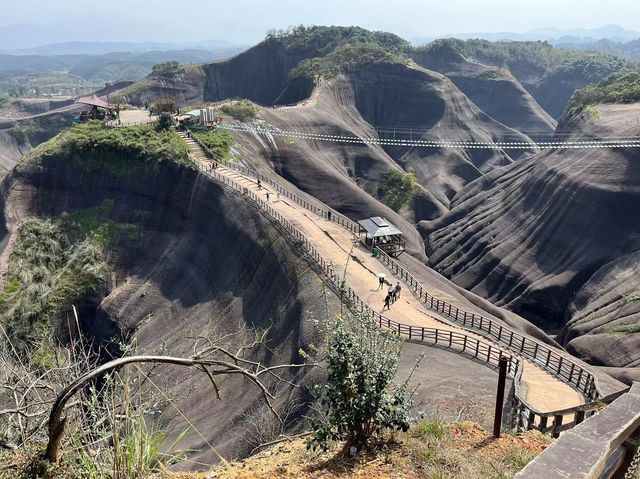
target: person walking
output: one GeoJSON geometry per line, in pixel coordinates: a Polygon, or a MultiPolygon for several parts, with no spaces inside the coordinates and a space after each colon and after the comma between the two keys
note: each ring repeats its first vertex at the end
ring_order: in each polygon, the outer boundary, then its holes
{"type": "Polygon", "coordinates": [[[399,299],[401,294],[401,287],[400,282],[397,282],[396,286],[395,287],[395,295],[396,299],[399,299]]]}
{"type": "Polygon", "coordinates": [[[391,295],[387,294],[384,300],[383,312],[385,308],[388,310],[390,310],[391,295]]]}
{"type": "Polygon", "coordinates": [[[383,290],[384,288],[384,277],[383,275],[379,275],[379,283],[378,290],[383,290]]]}
{"type": "Polygon", "coordinates": [[[257,181],[257,186],[259,190],[262,188],[261,181],[259,178],[257,181]]]}
{"type": "Polygon", "coordinates": [[[266,201],[269,202],[270,194],[267,190],[266,195],[266,201]]]}
{"type": "Polygon", "coordinates": [[[390,297],[392,303],[396,302],[395,301],[395,288],[391,283],[388,289],[388,294],[390,297]]]}

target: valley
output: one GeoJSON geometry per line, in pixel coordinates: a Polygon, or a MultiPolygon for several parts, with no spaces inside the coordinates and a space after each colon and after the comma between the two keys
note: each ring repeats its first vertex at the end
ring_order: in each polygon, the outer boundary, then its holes
{"type": "MultiPolygon", "coordinates": [[[[159,468],[187,475],[249,457],[264,446],[286,456],[280,440],[305,437],[329,420],[317,390],[333,386],[336,336],[346,318],[369,328],[368,336],[336,345],[352,365],[361,365],[352,345],[379,341],[381,351],[398,341],[396,361],[385,377],[412,398],[405,411],[378,413],[395,421],[400,443],[415,446],[402,421],[444,428],[426,443],[456,449],[447,438],[476,431],[470,420],[489,430],[499,410],[498,432],[534,429],[555,439],[550,451],[630,398],[629,385],[639,380],[640,301],[638,267],[640,244],[640,84],[637,63],[604,53],[564,50],[546,43],[442,39],[417,48],[394,34],[355,27],[298,27],[268,33],[262,42],[227,59],[207,59],[190,50],[184,63],[145,64],[146,73],[95,90],[115,119],[83,121],[75,90],[58,99],[15,97],[0,106],[0,270],[3,383],[0,444],[11,451],[52,446],[45,415],[67,379],[82,377],[74,368],[102,365],[126,356],[166,356],[196,359],[202,347],[220,355],[207,367],[140,365],[119,368],[80,390],[70,408],[61,461],[72,478],[81,462],[107,465],[112,449],[100,428],[137,414],[125,429],[151,423],[159,432],[157,450],[184,450],[159,468]],[[405,251],[395,258],[364,245],[359,221],[379,216],[400,230],[405,251]],[[506,401],[495,407],[497,373],[506,362],[506,401]],[[246,381],[247,370],[282,366],[263,383],[246,381]],[[83,417],[87,404],[107,410],[104,421],[83,417]],[[401,285],[401,297],[384,308],[389,286],[401,285]],[[85,366],[69,359],[83,350],[85,366]],[[139,404],[123,410],[134,395],[139,404]]],[[[345,403],[355,403],[353,385],[361,371],[354,367],[343,380],[345,403]]],[[[511,477],[526,465],[501,456],[500,470],[511,477]]],[[[527,438],[537,456],[548,446],[527,438]]],[[[451,465],[450,478],[462,472],[451,465]]]]}

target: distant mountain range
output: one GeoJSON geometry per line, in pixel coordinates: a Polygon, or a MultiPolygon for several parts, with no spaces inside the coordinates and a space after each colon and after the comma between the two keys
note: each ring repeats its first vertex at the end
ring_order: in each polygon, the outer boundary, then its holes
{"type": "Polygon", "coordinates": [[[19,55],[40,55],[44,56],[63,55],[104,55],[118,52],[141,53],[150,52],[196,50],[214,52],[221,56],[226,56],[225,53],[234,53],[242,50],[247,47],[222,40],[206,40],[198,42],[170,43],[146,42],[88,42],[78,41],[53,43],[35,47],[0,51],[0,53],[19,55]]]}
{"type": "Polygon", "coordinates": [[[531,30],[523,33],[508,32],[486,33],[461,33],[457,34],[443,35],[436,37],[419,37],[411,39],[414,44],[425,44],[438,38],[483,39],[491,41],[507,40],[514,41],[549,41],[553,43],[569,43],[573,44],[580,43],[589,43],[604,39],[615,42],[625,42],[640,38],[640,32],[627,29],[617,25],[606,25],[601,27],[592,29],[582,28],[570,29],[548,28],[543,28],[531,30]]]}

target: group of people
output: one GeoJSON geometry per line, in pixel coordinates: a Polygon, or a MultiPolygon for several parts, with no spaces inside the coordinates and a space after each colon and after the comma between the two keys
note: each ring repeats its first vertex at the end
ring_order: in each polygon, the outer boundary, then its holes
{"type": "MultiPolygon", "coordinates": [[[[401,286],[399,281],[396,285],[390,284],[388,289],[384,301],[383,312],[385,308],[388,310],[390,309],[390,305],[394,303],[398,299],[400,298],[401,290],[401,286]]],[[[384,289],[385,283],[384,276],[379,276],[379,290],[384,289]]]]}

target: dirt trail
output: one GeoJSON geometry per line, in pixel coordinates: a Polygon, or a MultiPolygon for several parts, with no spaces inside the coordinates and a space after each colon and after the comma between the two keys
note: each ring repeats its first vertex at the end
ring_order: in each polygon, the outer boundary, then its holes
{"type": "MultiPolygon", "coordinates": [[[[255,180],[220,166],[217,171],[257,194],[266,200],[268,191],[270,205],[300,230],[314,245],[323,258],[333,261],[336,272],[345,274],[345,278],[350,287],[373,309],[382,313],[384,300],[389,285],[400,282],[402,289],[401,297],[384,312],[384,316],[403,324],[435,328],[454,331],[485,341],[489,341],[485,338],[439,320],[430,314],[424,305],[413,296],[406,286],[363,247],[348,230],[318,216],[287,199],[279,197],[273,189],[264,185],[259,189],[255,180]],[[386,284],[383,290],[378,290],[378,277],[380,273],[385,274],[386,284]]],[[[522,380],[526,385],[527,394],[526,401],[540,412],[553,411],[576,406],[585,402],[583,396],[571,387],[526,360],[522,380]]],[[[206,169],[210,163],[194,140],[187,139],[187,143],[206,169]]]]}

